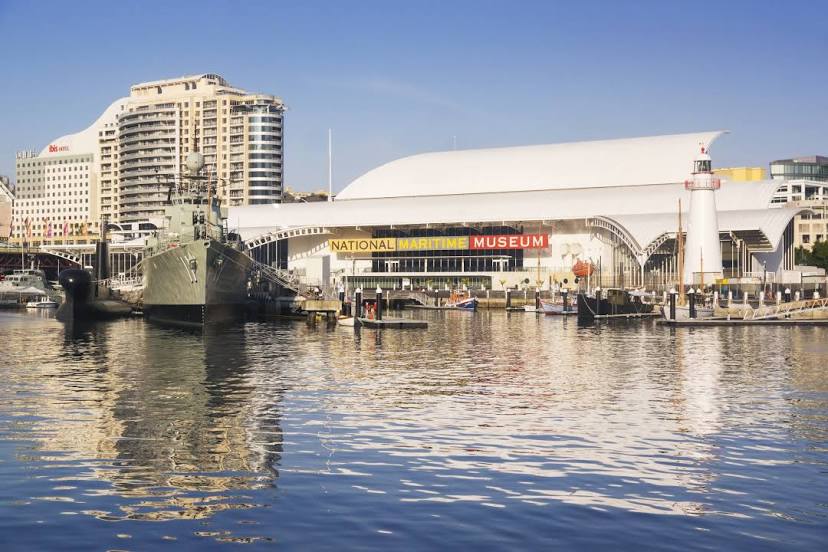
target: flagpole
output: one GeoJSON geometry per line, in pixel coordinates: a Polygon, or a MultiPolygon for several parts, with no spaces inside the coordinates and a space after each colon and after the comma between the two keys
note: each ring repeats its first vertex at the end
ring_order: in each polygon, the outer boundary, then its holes
{"type": "Polygon", "coordinates": [[[333,201],[332,188],[332,130],[330,127],[328,130],[328,193],[328,202],[333,201]]]}

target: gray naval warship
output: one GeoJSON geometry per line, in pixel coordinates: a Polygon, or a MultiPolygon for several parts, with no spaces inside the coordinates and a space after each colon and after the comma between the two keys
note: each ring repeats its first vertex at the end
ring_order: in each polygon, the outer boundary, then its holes
{"type": "Polygon", "coordinates": [[[206,324],[233,321],[243,316],[248,299],[248,283],[253,261],[244,251],[243,242],[227,230],[226,218],[218,200],[198,174],[204,164],[200,153],[189,154],[186,162],[191,176],[170,187],[165,208],[164,227],[155,235],[147,239],[142,265],[144,277],[143,306],[144,315],[150,321],[181,326],[200,327],[206,324]]]}

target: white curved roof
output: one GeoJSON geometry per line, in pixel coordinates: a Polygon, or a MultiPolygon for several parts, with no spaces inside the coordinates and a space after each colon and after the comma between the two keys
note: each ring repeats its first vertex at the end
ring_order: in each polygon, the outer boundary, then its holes
{"type": "MultiPolygon", "coordinates": [[[[782,206],[775,208],[730,210],[726,211],[719,210],[717,215],[720,232],[743,232],[760,231],[774,249],[780,241],[789,222],[795,215],[810,209],[794,206],[782,206]]],[[[618,215],[603,217],[610,220],[623,229],[633,238],[640,249],[644,249],[664,233],[675,235],[678,227],[678,213],[652,213],[654,214],[618,215]]],[[[685,205],[683,216],[683,230],[686,231],[689,218],[685,205]]]]}
{"type": "MultiPolygon", "coordinates": [[[[682,184],[615,187],[479,194],[472,199],[462,196],[434,196],[372,199],[310,203],[275,204],[231,207],[229,211],[229,225],[238,228],[243,238],[248,239],[276,230],[312,226],[338,227],[481,223],[578,219],[600,216],[642,216],[643,220],[664,212],[674,220],[667,222],[666,230],[674,230],[679,198],[683,200],[683,211],[688,210],[690,194],[682,184]]],[[[716,194],[718,211],[767,210],[780,181],[725,183],[716,194]]]]}
{"type": "Polygon", "coordinates": [[[641,186],[682,182],[690,176],[693,160],[699,152],[699,144],[708,145],[726,131],[704,132],[624,139],[428,153],[399,159],[383,165],[357,178],[336,196],[336,200],[458,195],[468,194],[607,187],[641,186]]]}
{"type": "Polygon", "coordinates": [[[107,124],[115,124],[117,114],[121,111],[129,98],[120,98],[112,103],[88,128],[76,133],[62,136],[54,140],[42,149],[39,155],[41,157],[49,157],[63,155],[96,153],[98,144],[98,131],[107,124]],[[49,152],[50,146],[57,146],[56,151],[49,152]]]}

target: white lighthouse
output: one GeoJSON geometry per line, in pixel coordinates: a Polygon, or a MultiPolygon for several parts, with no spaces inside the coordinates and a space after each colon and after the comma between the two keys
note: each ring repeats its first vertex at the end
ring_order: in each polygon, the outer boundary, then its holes
{"type": "Polygon", "coordinates": [[[706,148],[702,144],[700,153],[694,163],[693,180],[685,182],[685,188],[690,191],[689,221],[687,231],[683,280],[685,284],[696,285],[703,283],[713,284],[716,278],[722,278],[722,258],[719,237],[715,192],[720,186],[720,180],[713,176],[710,157],[706,148]]]}

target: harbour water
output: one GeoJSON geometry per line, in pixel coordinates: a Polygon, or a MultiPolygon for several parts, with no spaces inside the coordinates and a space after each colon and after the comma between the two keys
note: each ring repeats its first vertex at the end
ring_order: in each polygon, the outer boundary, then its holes
{"type": "Polygon", "coordinates": [[[4,550],[71,550],[226,549],[229,542],[270,549],[515,549],[816,550],[824,546],[828,530],[828,327],[661,328],[650,321],[620,322],[579,328],[574,320],[520,313],[405,312],[430,321],[428,331],[381,331],[307,326],[300,322],[252,323],[218,332],[192,333],[126,320],[69,330],[45,313],[0,313],[3,383],[0,387],[0,538],[4,550]]]}

